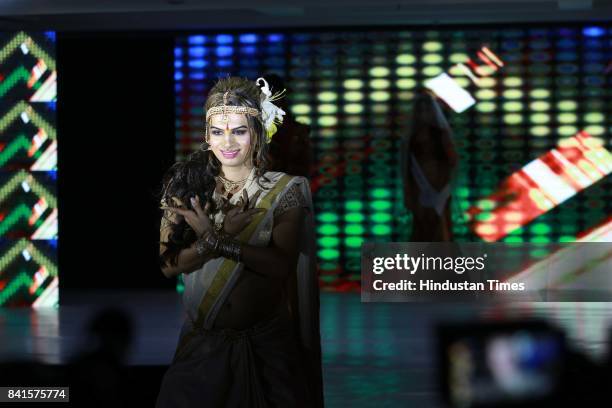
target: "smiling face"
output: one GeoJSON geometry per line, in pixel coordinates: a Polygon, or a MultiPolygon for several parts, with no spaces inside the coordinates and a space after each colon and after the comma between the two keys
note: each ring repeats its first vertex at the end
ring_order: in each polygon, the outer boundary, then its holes
{"type": "Polygon", "coordinates": [[[211,117],[210,122],[208,138],[213,153],[223,166],[232,167],[252,167],[251,158],[251,151],[252,147],[251,140],[251,136],[246,115],[233,113],[235,114],[228,114],[229,121],[226,123],[223,119],[223,115],[219,114],[211,117]]]}

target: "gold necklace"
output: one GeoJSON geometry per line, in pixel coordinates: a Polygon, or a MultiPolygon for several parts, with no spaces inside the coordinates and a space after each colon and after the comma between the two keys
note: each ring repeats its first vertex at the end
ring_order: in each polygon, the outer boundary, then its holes
{"type": "Polygon", "coordinates": [[[244,179],[243,180],[235,181],[229,180],[224,177],[220,175],[215,178],[222,183],[225,191],[229,193],[238,187],[241,187],[246,181],[249,177],[248,176],[244,179]]]}

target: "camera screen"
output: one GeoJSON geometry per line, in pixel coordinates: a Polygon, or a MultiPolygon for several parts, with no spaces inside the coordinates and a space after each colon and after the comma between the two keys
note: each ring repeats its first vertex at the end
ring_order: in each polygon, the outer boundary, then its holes
{"type": "Polygon", "coordinates": [[[563,341],[555,332],[537,332],[525,330],[518,330],[511,332],[492,333],[481,336],[473,336],[459,337],[450,342],[446,346],[448,396],[452,404],[458,406],[474,406],[527,401],[545,398],[553,394],[559,381],[563,354],[563,341]]]}

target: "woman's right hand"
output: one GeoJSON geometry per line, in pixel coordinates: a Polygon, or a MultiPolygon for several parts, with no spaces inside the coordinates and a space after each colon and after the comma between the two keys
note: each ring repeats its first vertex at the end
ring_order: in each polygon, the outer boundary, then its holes
{"type": "Polygon", "coordinates": [[[230,209],[225,216],[223,222],[223,231],[233,237],[242,231],[252,220],[257,213],[263,212],[267,211],[262,208],[254,208],[261,191],[260,189],[250,200],[245,189],[242,197],[236,206],[231,206],[230,209]]]}
{"type": "Polygon", "coordinates": [[[178,215],[183,216],[188,225],[191,227],[198,237],[203,236],[207,231],[213,230],[213,226],[209,218],[210,203],[206,203],[204,208],[201,207],[199,197],[197,194],[194,198],[190,198],[193,210],[188,210],[178,197],[172,197],[172,199],[178,207],[161,206],[160,208],[171,212],[178,215]]]}

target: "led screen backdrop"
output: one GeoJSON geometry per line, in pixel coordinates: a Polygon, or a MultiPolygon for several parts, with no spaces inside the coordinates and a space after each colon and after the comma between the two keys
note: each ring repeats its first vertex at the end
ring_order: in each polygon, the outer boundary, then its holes
{"type": "Polygon", "coordinates": [[[56,123],[56,81],[55,32],[0,32],[0,306],[56,306],[58,302],[57,243],[58,236],[56,182],[57,156],[56,123]]]}
{"type": "MultiPolygon", "coordinates": [[[[177,128],[177,159],[183,158],[201,143],[205,96],[216,77],[237,74],[254,80],[266,72],[284,76],[291,91],[287,96],[298,120],[311,125],[316,162],[311,180],[317,214],[318,260],[323,288],[348,291],[359,286],[360,246],[365,241],[408,241],[412,217],[403,209],[397,149],[408,124],[414,89],[429,83],[452,108],[447,110],[460,154],[460,175],[454,194],[454,232],[458,241],[548,242],[573,241],[607,220],[612,208],[612,190],[607,170],[574,188],[574,193],[545,208],[534,208],[542,201],[532,198],[534,191],[527,186],[524,193],[532,208],[521,207],[521,201],[514,203],[510,210],[497,211],[494,198],[520,173],[537,177],[537,188],[546,193],[546,169],[554,182],[560,182],[552,158],[563,156],[571,144],[588,139],[588,146],[580,151],[602,153],[601,169],[610,169],[612,111],[612,26],[552,26],[535,27],[467,28],[430,31],[415,29],[321,32],[206,33],[176,37],[175,72],[177,128]],[[496,230],[500,220],[491,221],[497,215],[510,220],[496,230]]],[[[578,158],[564,167],[568,173],[583,165],[578,158]]]]}

